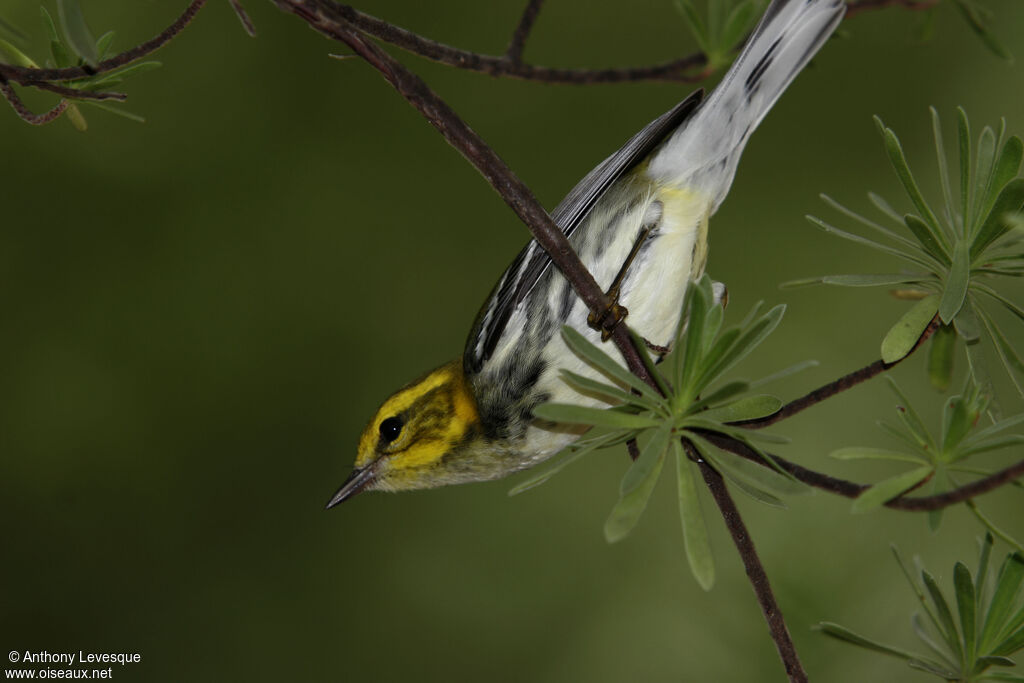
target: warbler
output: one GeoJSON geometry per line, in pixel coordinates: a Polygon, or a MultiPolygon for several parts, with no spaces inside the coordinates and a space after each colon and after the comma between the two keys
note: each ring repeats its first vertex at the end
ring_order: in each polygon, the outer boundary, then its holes
{"type": "MultiPolygon", "coordinates": [[[[628,311],[628,324],[656,349],[666,350],[675,333],[687,286],[704,272],[708,250],[708,222],[727,194],[747,139],[781,94],[833,32],[845,12],[844,0],[773,0],[723,80],[705,100],[699,90],[645,127],[580,181],[550,215],[598,283],[608,285],[609,297],[628,311]]],[[[596,373],[565,345],[559,330],[567,324],[599,344],[603,330],[537,242],[531,240],[505,272],[480,311],[470,333],[463,355],[401,388],[383,403],[361,435],[353,472],[327,504],[328,509],[364,490],[398,491],[499,478],[544,461],[580,436],[581,427],[535,421],[531,411],[541,402],[556,401],[599,406],[598,400],[577,393],[559,377],[561,368],[596,378],[596,373]]]]}

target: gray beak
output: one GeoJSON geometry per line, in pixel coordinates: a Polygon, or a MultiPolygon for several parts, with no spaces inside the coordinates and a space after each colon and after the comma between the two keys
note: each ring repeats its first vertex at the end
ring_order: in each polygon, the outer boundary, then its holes
{"type": "Polygon", "coordinates": [[[363,490],[375,481],[376,473],[375,463],[373,463],[363,468],[356,468],[332,497],[325,507],[329,509],[354,496],[363,490]]]}

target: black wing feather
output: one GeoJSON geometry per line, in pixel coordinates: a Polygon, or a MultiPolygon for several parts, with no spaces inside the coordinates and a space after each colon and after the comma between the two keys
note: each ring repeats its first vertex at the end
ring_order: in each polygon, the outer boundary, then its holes
{"type": "MultiPolygon", "coordinates": [[[[667,112],[650,123],[589,173],[571,190],[550,215],[556,224],[568,237],[582,223],[596,203],[612,184],[646,158],[662,140],[692,114],[703,99],[703,90],[698,90],[667,112]]],[[[481,311],[470,335],[464,358],[466,370],[475,373],[492,354],[514,310],[527,296],[551,264],[550,256],[532,239],[505,272],[481,311]]]]}

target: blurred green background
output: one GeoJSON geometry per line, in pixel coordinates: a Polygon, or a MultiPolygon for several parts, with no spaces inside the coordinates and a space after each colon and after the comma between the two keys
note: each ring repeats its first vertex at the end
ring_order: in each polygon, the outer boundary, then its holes
{"type": "MultiPolygon", "coordinates": [[[[522,497],[506,497],[513,480],[398,495],[368,494],[327,513],[322,506],[349,471],[358,434],[380,400],[410,378],[459,354],[474,313],[528,234],[488,185],[368,65],[326,57],[343,50],[267,3],[248,1],[260,37],[248,39],[225,1],[211,2],[187,31],[158,55],[165,68],[128,82],[129,109],[147,116],[143,126],[85,107],[90,129],[82,135],[64,121],[33,129],[0,107],[3,219],[0,235],[0,530],[0,650],[140,652],[144,663],[113,672],[117,680],[614,681],[781,681],[785,678],[739,560],[710,500],[704,499],[720,574],[711,593],[700,591],[686,567],[673,490],[663,481],[637,531],[621,545],[607,546],[600,532],[628,460],[619,452],[600,453],[522,497]]],[[[936,105],[952,130],[954,106],[966,105],[976,128],[1006,115],[1011,132],[1024,133],[1024,72],[991,56],[949,3],[942,3],[931,42],[916,39],[917,14],[896,8],[853,18],[777,105],[749,145],[729,199],[712,223],[710,273],[729,285],[733,321],[759,299],[790,305],[782,327],[738,373],[753,378],[810,357],[822,364],[775,387],[787,399],[877,358],[879,339],[906,306],[875,290],[778,290],[783,280],[835,272],[886,272],[896,265],[814,230],[802,217],[812,212],[852,228],[816,199],[820,191],[866,211],[868,188],[903,202],[870,117],[878,113],[900,136],[930,195],[937,190],[928,105],[936,105]]],[[[822,494],[793,499],[787,512],[740,501],[808,672],[817,681],[929,680],[899,664],[829,641],[809,629],[829,619],[890,642],[917,647],[907,621],[915,603],[889,553],[890,542],[921,558],[948,589],[954,559],[974,560],[979,526],[965,509],[952,509],[938,535],[928,534],[924,516],[886,511],[853,517],[845,500],[822,494]]],[[[405,57],[551,206],[594,164],[691,90],[679,85],[554,86],[489,79],[405,57]]],[[[527,49],[526,59],[556,66],[613,66],[667,60],[694,48],[670,0],[549,0],[527,49]]],[[[867,482],[895,470],[827,460],[828,451],[844,445],[891,445],[873,422],[893,418],[894,397],[876,381],[775,428],[795,441],[779,451],[804,464],[867,482]]],[[[503,51],[524,3],[375,1],[359,7],[439,40],[491,53],[503,51]]],[[[185,3],[90,1],[84,7],[95,34],[115,28],[119,50],[151,37],[171,21],[185,3]]],[[[926,386],[922,358],[914,358],[893,373],[936,425],[944,398],[926,386]]],[[[985,496],[982,507],[1011,532],[1024,536],[1024,502],[1018,489],[985,496]]],[[[1024,2],[990,0],[1003,41],[1024,55],[1024,2]]],[[[30,54],[46,53],[35,0],[6,0],[2,16],[30,34],[30,54]]],[[[993,467],[1020,457],[1019,452],[984,456],[993,467]]],[[[39,112],[55,98],[26,93],[39,112]]],[[[1022,403],[1006,393],[1005,411],[1019,412],[1022,403]]]]}

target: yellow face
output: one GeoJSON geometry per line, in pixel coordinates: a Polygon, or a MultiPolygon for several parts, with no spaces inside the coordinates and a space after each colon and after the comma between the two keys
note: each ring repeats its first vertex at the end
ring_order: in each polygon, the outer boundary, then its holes
{"type": "Polygon", "coordinates": [[[444,483],[445,457],[463,447],[479,431],[479,418],[476,405],[466,383],[460,359],[445,365],[401,389],[384,402],[361,436],[353,475],[336,494],[329,507],[365,489],[390,491],[431,487],[444,483]]]}

